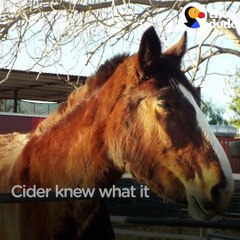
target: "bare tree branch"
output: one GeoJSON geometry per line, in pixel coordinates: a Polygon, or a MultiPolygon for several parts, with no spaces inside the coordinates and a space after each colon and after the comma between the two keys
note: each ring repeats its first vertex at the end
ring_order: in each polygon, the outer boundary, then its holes
{"type": "MultiPolygon", "coordinates": [[[[224,48],[219,46],[208,44],[202,44],[203,47],[208,47],[215,48],[217,49],[216,53],[221,54],[230,54],[234,55],[238,57],[240,57],[240,51],[228,48],[224,48]]],[[[188,50],[190,50],[194,48],[193,46],[191,49],[188,50]]]]}
{"type": "MultiPolygon", "coordinates": [[[[1,14],[0,12],[0,52],[2,52],[0,60],[0,67],[13,69],[22,53],[31,60],[28,69],[32,70],[37,68],[40,73],[45,67],[55,67],[56,71],[59,67],[68,73],[70,70],[75,68],[79,63],[91,66],[95,69],[100,64],[104,54],[120,44],[124,42],[128,42],[128,48],[122,47],[123,52],[129,50],[139,39],[138,31],[147,23],[157,26],[161,28],[161,37],[166,38],[167,48],[172,40],[170,36],[174,36],[179,29],[175,29],[173,34],[168,27],[179,21],[179,11],[191,1],[178,1],[134,0],[111,0],[106,1],[102,0],[97,1],[93,0],[84,1],[74,0],[65,1],[61,0],[16,0],[14,1],[6,1],[1,14]],[[70,58],[74,59],[73,64],[70,68],[65,65],[62,60],[66,54],[66,50],[70,58]]],[[[206,76],[208,71],[208,64],[213,57],[225,53],[240,57],[239,50],[222,47],[222,45],[214,41],[223,37],[218,34],[215,40],[211,38],[215,35],[210,33],[211,37],[205,39],[199,44],[188,50],[197,49],[196,53],[191,52],[196,58],[192,57],[185,69],[186,72],[191,75],[192,82],[199,78],[199,69],[201,64],[204,63],[205,70],[203,74],[203,80],[206,76]]],[[[233,9],[238,14],[240,10],[236,5],[240,0],[235,1],[231,0],[223,1],[212,0],[208,1],[204,0],[194,1],[207,5],[217,3],[224,3],[223,7],[225,12],[233,9]]],[[[235,28],[224,29],[226,28],[214,28],[222,32],[220,33],[226,36],[240,48],[240,37],[235,28]]],[[[218,21],[224,21],[224,19],[218,19],[218,21]]],[[[209,17],[207,21],[212,21],[209,17]]]]}
{"type": "Polygon", "coordinates": [[[201,49],[204,44],[204,43],[210,36],[213,31],[214,30],[210,31],[208,35],[200,42],[197,48],[198,50],[197,60],[195,65],[195,69],[193,74],[192,76],[192,80],[193,82],[196,77],[197,72],[199,68],[200,60],[201,62],[201,58],[202,52],[201,54],[201,49]]]}
{"type": "MultiPolygon", "coordinates": [[[[210,52],[201,56],[198,61],[198,64],[200,64],[204,62],[209,58],[213,56],[215,56],[221,54],[217,51],[213,52],[210,51],[210,52]]],[[[185,74],[186,73],[195,68],[196,66],[196,64],[193,64],[184,69],[185,74]]]]}
{"type": "MultiPolygon", "coordinates": [[[[7,24],[0,23],[2,29],[0,33],[0,39],[3,39],[6,35],[11,27],[17,22],[21,20],[29,20],[30,16],[34,15],[45,12],[44,13],[56,11],[77,11],[78,13],[99,10],[109,8],[111,8],[114,1],[114,6],[125,5],[125,1],[119,0],[90,4],[85,5],[83,4],[75,4],[70,2],[64,1],[48,1],[42,0],[44,1],[38,1],[37,4],[24,7],[18,11],[10,17],[3,14],[1,18],[7,20],[7,24]]],[[[140,0],[132,0],[127,3],[130,4],[137,4],[149,6],[156,8],[173,8],[174,10],[178,10],[183,7],[190,2],[188,1],[162,1],[140,0]]],[[[203,0],[201,1],[194,1],[203,4],[222,2],[218,0],[211,0],[209,1],[203,0]]],[[[232,0],[228,0],[224,2],[232,2],[232,0]]],[[[240,0],[236,0],[235,2],[240,2],[240,0]]]]}

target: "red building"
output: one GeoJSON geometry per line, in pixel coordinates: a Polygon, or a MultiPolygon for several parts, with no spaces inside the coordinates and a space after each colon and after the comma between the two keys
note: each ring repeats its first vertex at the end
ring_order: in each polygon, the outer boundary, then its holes
{"type": "Polygon", "coordinates": [[[219,141],[227,155],[229,159],[232,169],[234,173],[240,173],[240,145],[237,146],[237,141],[239,145],[240,143],[240,139],[237,136],[237,129],[231,126],[217,125],[211,125],[211,127],[219,141]],[[235,148],[238,148],[238,154],[234,154],[232,153],[231,144],[232,146],[235,141],[234,151],[237,152],[237,149],[235,148]]]}
{"type": "Polygon", "coordinates": [[[237,142],[238,142],[239,152],[240,150],[240,138],[228,137],[217,137],[219,141],[226,153],[229,159],[232,169],[234,173],[240,173],[240,154],[236,155],[232,155],[230,149],[232,143],[237,142]]]}

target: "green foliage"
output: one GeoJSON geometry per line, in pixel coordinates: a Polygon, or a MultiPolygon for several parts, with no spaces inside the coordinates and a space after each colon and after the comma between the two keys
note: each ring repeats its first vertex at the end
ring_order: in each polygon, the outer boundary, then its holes
{"type": "Polygon", "coordinates": [[[230,123],[234,126],[238,128],[240,128],[240,70],[238,70],[237,74],[235,79],[231,81],[230,86],[233,94],[229,97],[231,97],[231,101],[229,105],[229,107],[233,115],[232,116],[230,120],[230,123]]]}
{"type": "Polygon", "coordinates": [[[212,101],[208,100],[209,101],[205,101],[201,108],[207,119],[209,123],[209,124],[218,125],[228,125],[228,122],[224,119],[223,115],[224,111],[224,109],[216,106],[217,105],[214,105],[212,101]]]}

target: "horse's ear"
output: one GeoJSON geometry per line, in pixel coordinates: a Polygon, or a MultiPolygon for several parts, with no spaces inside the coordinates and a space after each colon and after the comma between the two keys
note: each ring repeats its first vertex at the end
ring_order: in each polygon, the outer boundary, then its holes
{"type": "Polygon", "coordinates": [[[154,27],[149,27],[144,33],[142,37],[138,54],[138,58],[140,69],[143,75],[148,76],[152,75],[152,74],[155,70],[157,61],[159,60],[161,53],[161,47],[159,39],[155,31],[154,27]]]}
{"type": "Polygon", "coordinates": [[[181,61],[186,51],[187,39],[187,32],[185,31],[183,35],[179,41],[174,45],[163,53],[165,54],[163,55],[167,56],[171,57],[171,58],[176,64],[180,65],[181,63],[181,61]]]}

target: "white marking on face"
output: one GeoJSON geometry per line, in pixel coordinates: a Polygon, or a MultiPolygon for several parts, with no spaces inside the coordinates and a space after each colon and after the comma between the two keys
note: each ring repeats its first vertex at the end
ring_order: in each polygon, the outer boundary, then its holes
{"type": "Polygon", "coordinates": [[[213,132],[205,117],[203,113],[197,104],[191,93],[181,84],[179,84],[179,87],[181,91],[194,108],[196,112],[196,118],[199,126],[207,140],[209,141],[213,148],[219,160],[221,167],[226,179],[227,187],[226,185],[226,190],[228,190],[231,194],[234,190],[234,182],[231,167],[227,156],[213,132]]]}

